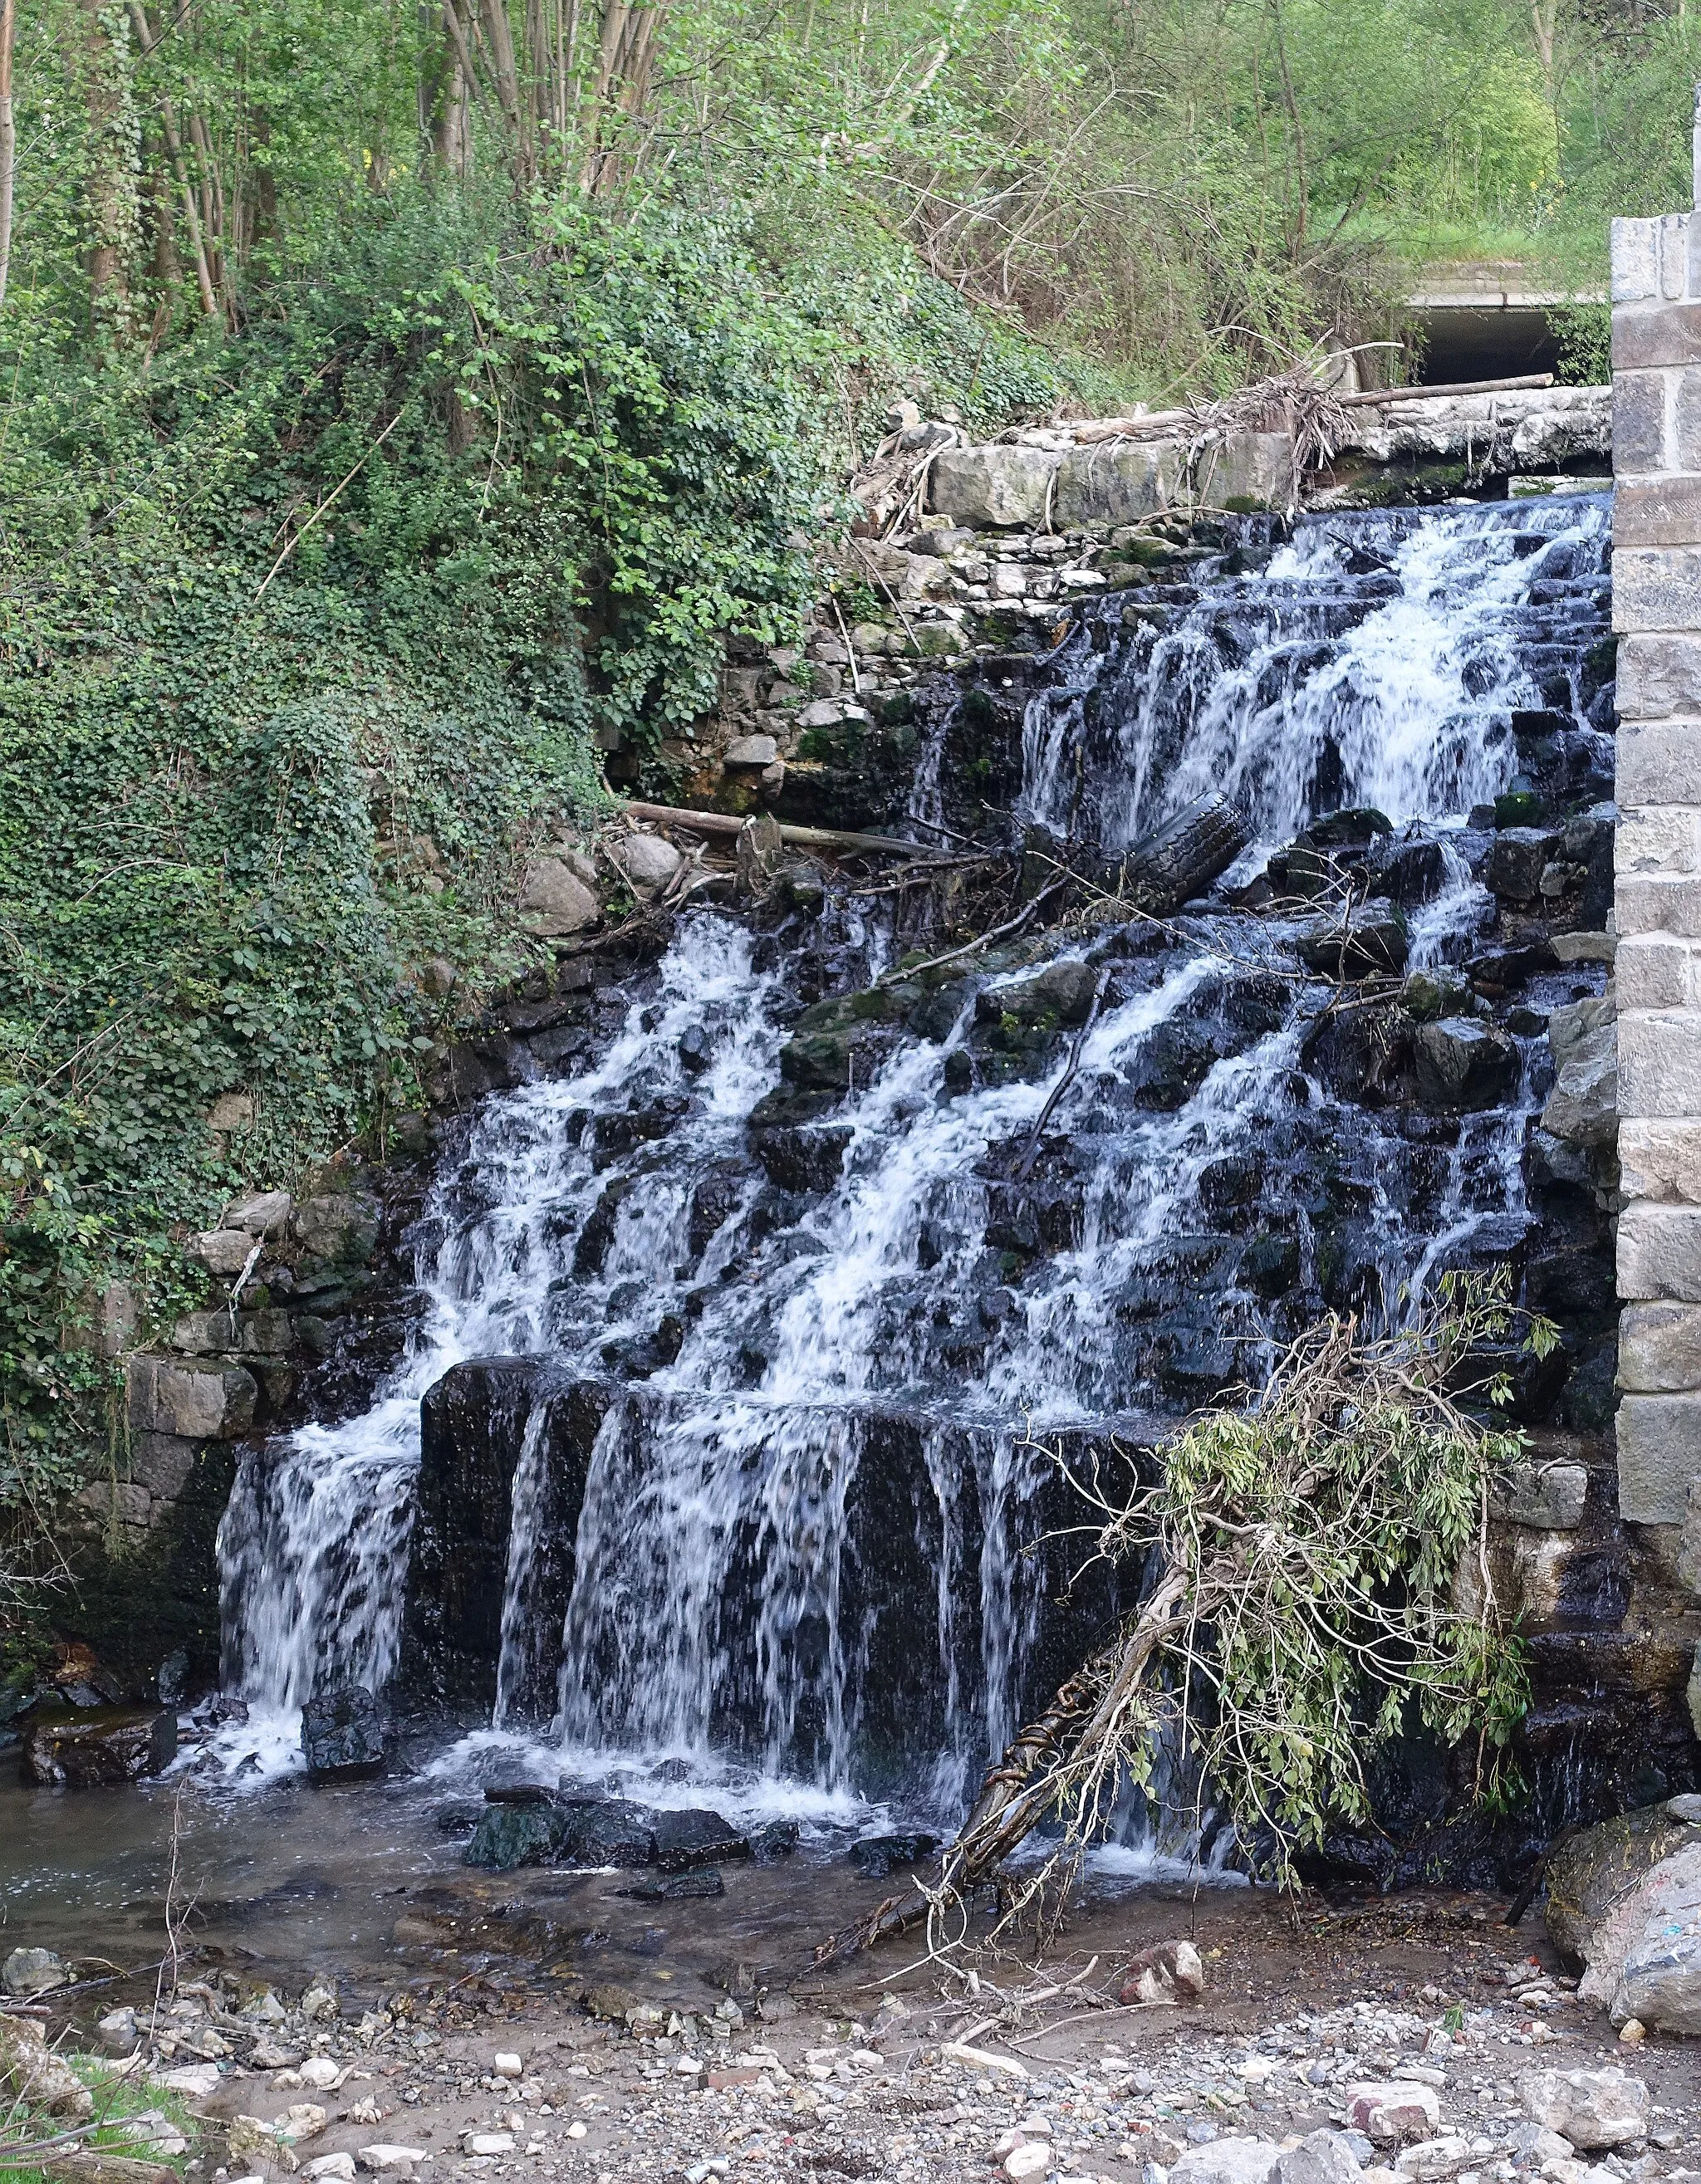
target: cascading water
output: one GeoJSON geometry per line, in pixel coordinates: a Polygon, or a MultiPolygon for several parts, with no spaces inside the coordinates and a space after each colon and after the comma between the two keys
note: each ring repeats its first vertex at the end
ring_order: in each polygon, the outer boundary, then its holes
{"type": "MultiPolygon", "coordinates": [[[[409,1551],[426,1391],[491,1406],[491,1357],[536,1359],[510,1424],[506,1574],[484,1702],[505,1735],[547,1736],[571,1766],[601,1770],[613,1754],[722,1758],[831,1793],[905,1794],[948,1811],[1116,1601],[1086,1587],[1060,1638],[1052,1602],[1077,1555],[1032,1550],[1066,1502],[1048,1451],[1146,1437],[1181,1409],[1259,1371],[1325,1303],[1384,1312],[1444,1267],[1504,1251],[1525,1217],[1522,1141],[1548,1064],[1527,1028],[1503,1097],[1481,1112],[1414,1118],[1342,1074],[1355,1019],[1302,955],[1305,905],[1258,905],[1252,894],[1192,906],[1163,926],[1108,919],[1050,947],[924,980],[879,970],[884,937],[864,925],[861,994],[799,1015],[791,981],[810,936],[704,908],[683,915],[664,961],[633,982],[622,1026],[594,1067],[489,1099],[421,1223],[425,1316],[409,1357],[365,1416],[248,1454],[221,1533],[230,1685],[247,1698],[248,1724],[226,1749],[286,1764],[315,1685],[407,1670],[409,1551]]],[[[1441,975],[1478,956],[1492,910],[1470,809],[1514,786],[1531,716],[1590,761],[1580,662],[1603,626],[1607,504],[1586,499],[1312,520],[1255,575],[1204,567],[1196,595],[1126,621],[1114,595],[1083,613],[1027,716],[1023,818],[1114,849],[1213,788],[1240,798],[1263,844],[1234,881],[1325,811],[1374,803],[1395,828],[1369,841],[1366,882],[1404,900],[1407,961],[1441,975]]],[[[937,824],[941,738],[934,740],[917,818],[937,824]]],[[[443,1458],[427,1408],[427,1471],[443,1458]]]]}

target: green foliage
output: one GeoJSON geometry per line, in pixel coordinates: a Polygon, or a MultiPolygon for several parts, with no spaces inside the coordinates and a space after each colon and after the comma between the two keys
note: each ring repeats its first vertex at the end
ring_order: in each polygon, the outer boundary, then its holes
{"type": "Polygon", "coordinates": [[[173,1224],[201,1225],[237,1184],[288,1183],[346,1144],[381,1139],[388,1116],[420,1100],[420,1067],[445,1025],[416,974],[434,956],[470,970],[468,995],[523,960],[508,906],[525,844],[599,808],[590,727],[654,739],[710,704],[726,629],[775,640],[791,627],[806,580],[792,536],[823,498],[802,419],[823,337],[784,304],[756,308],[750,262],[724,231],[667,219],[619,228],[558,214],[529,266],[422,207],[415,221],[379,222],[231,343],[210,334],[135,368],[81,368],[45,339],[20,354],[0,509],[10,548],[0,604],[0,1499],[55,1487],[106,1438],[110,1366],[64,1341],[64,1327],[114,1273],[138,1284],[161,1312],[184,1301],[173,1224]],[[248,1103],[237,1128],[214,1133],[207,1118],[227,1095],[248,1103]]]}
{"type": "MultiPolygon", "coordinates": [[[[1492,1422],[1510,1390],[1503,1365],[1515,1328],[1505,1274],[1447,1277],[1403,1334],[1365,1342],[1353,1323],[1330,1320],[1297,1343],[1262,1392],[1202,1415],[1162,1448],[1157,1482],[1118,1508],[1095,1492],[1107,1513],[1099,1550],[1113,1560],[1151,1558],[1157,1580],[1129,1636],[1090,1672],[1103,1692],[1087,1736],[1048,1790],[1077,1843],[1089,1840],[1124,1773],[1149,1791],[1160,1736],[1173,1734],[1196,1779],[1230,1812],[1246,1853],[1291,1882],[1296,1852],[1320,1846],[1330,1826],[1372,1823],[1367,1773],[1375,1757],[1419,1722],[1450,1747],[1473,1746],[1476,1794],[1495,1804],[1516,1790],[1506,1750],[1528,1703],[1525,1653],[1495,1593],[1486,1542],[1490,1491],[1522,1456],[1522,1437],[1492,1422]]],[[[1557,1338],[1539,1319],[1523,1338],[1539,1354],[1557,1338]]]]}

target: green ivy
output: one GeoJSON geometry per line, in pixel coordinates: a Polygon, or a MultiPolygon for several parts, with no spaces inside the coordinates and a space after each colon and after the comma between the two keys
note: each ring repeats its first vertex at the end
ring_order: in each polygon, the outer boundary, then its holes
{"type": "Polygon", "coordinates": [[[179,1237],[240,1185],[288,1184],[421,1100],[421,1065],[451,1027],[419,972],[447,957],[470,1000],[527,960],[508,907],[527,846],[581,823],[601,805],[592,736],[646,749],[711,705],[725,631],[772,641],[793,632],[809,582],[801,535],[828,507],[809,414],[830,354],[819,331],[762,288],[736,237],[712,227],[550,214],[521,253],[461,208],[422,205],[358,235],[309,287],[279,292],[237,341],[213,337],[126,368],[44,341],[17,355],[0,481],[0,1505],[58,1489],[108,1440],[115,1370],[76,1334],[114,1276],[137,1284],[156,1321],[188,1296],[179,1237]],[[214,1103],[231,1094],[247,1105],[239,1128],[214,1131],[214,1103]]]}

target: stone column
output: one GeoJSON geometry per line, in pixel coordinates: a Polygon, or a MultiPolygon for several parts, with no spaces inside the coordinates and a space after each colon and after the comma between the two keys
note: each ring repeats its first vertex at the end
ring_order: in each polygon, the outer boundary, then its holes
{"type": "Polygon", "coordinates": [[[1620,1145],[1624,1201],[1616,1246],[1621,1314],[1618,1433],[1620,1512],[1631,1523],[1673,1525],[1682,1520],[1690,1481],[1701,1473],[1701,220],[1687,214],[1611,223],[1615,513],[1614,625],[1622,636],[1619,650],[1616,882],[1620,1145]]]}

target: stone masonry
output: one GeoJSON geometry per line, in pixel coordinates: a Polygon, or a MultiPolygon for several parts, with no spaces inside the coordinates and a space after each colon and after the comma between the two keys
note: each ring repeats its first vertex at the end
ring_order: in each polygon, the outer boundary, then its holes
{"type": "MultiPolygon", "coordinates": [[[[1612,222],[1615,515],[1614,619],[1620,635],[1615,909],[1622,1208],[1617,1245],[1621,1318],[1618,1434],[1620,1514],[1632,1524],[1681,1523],[1691,1484],[1701,1473],[1701,219],[1687,214],[1612,222]]],[[[1698,187],[1701,187],[1701,127],[1697,130],[1698,187]]]]}

